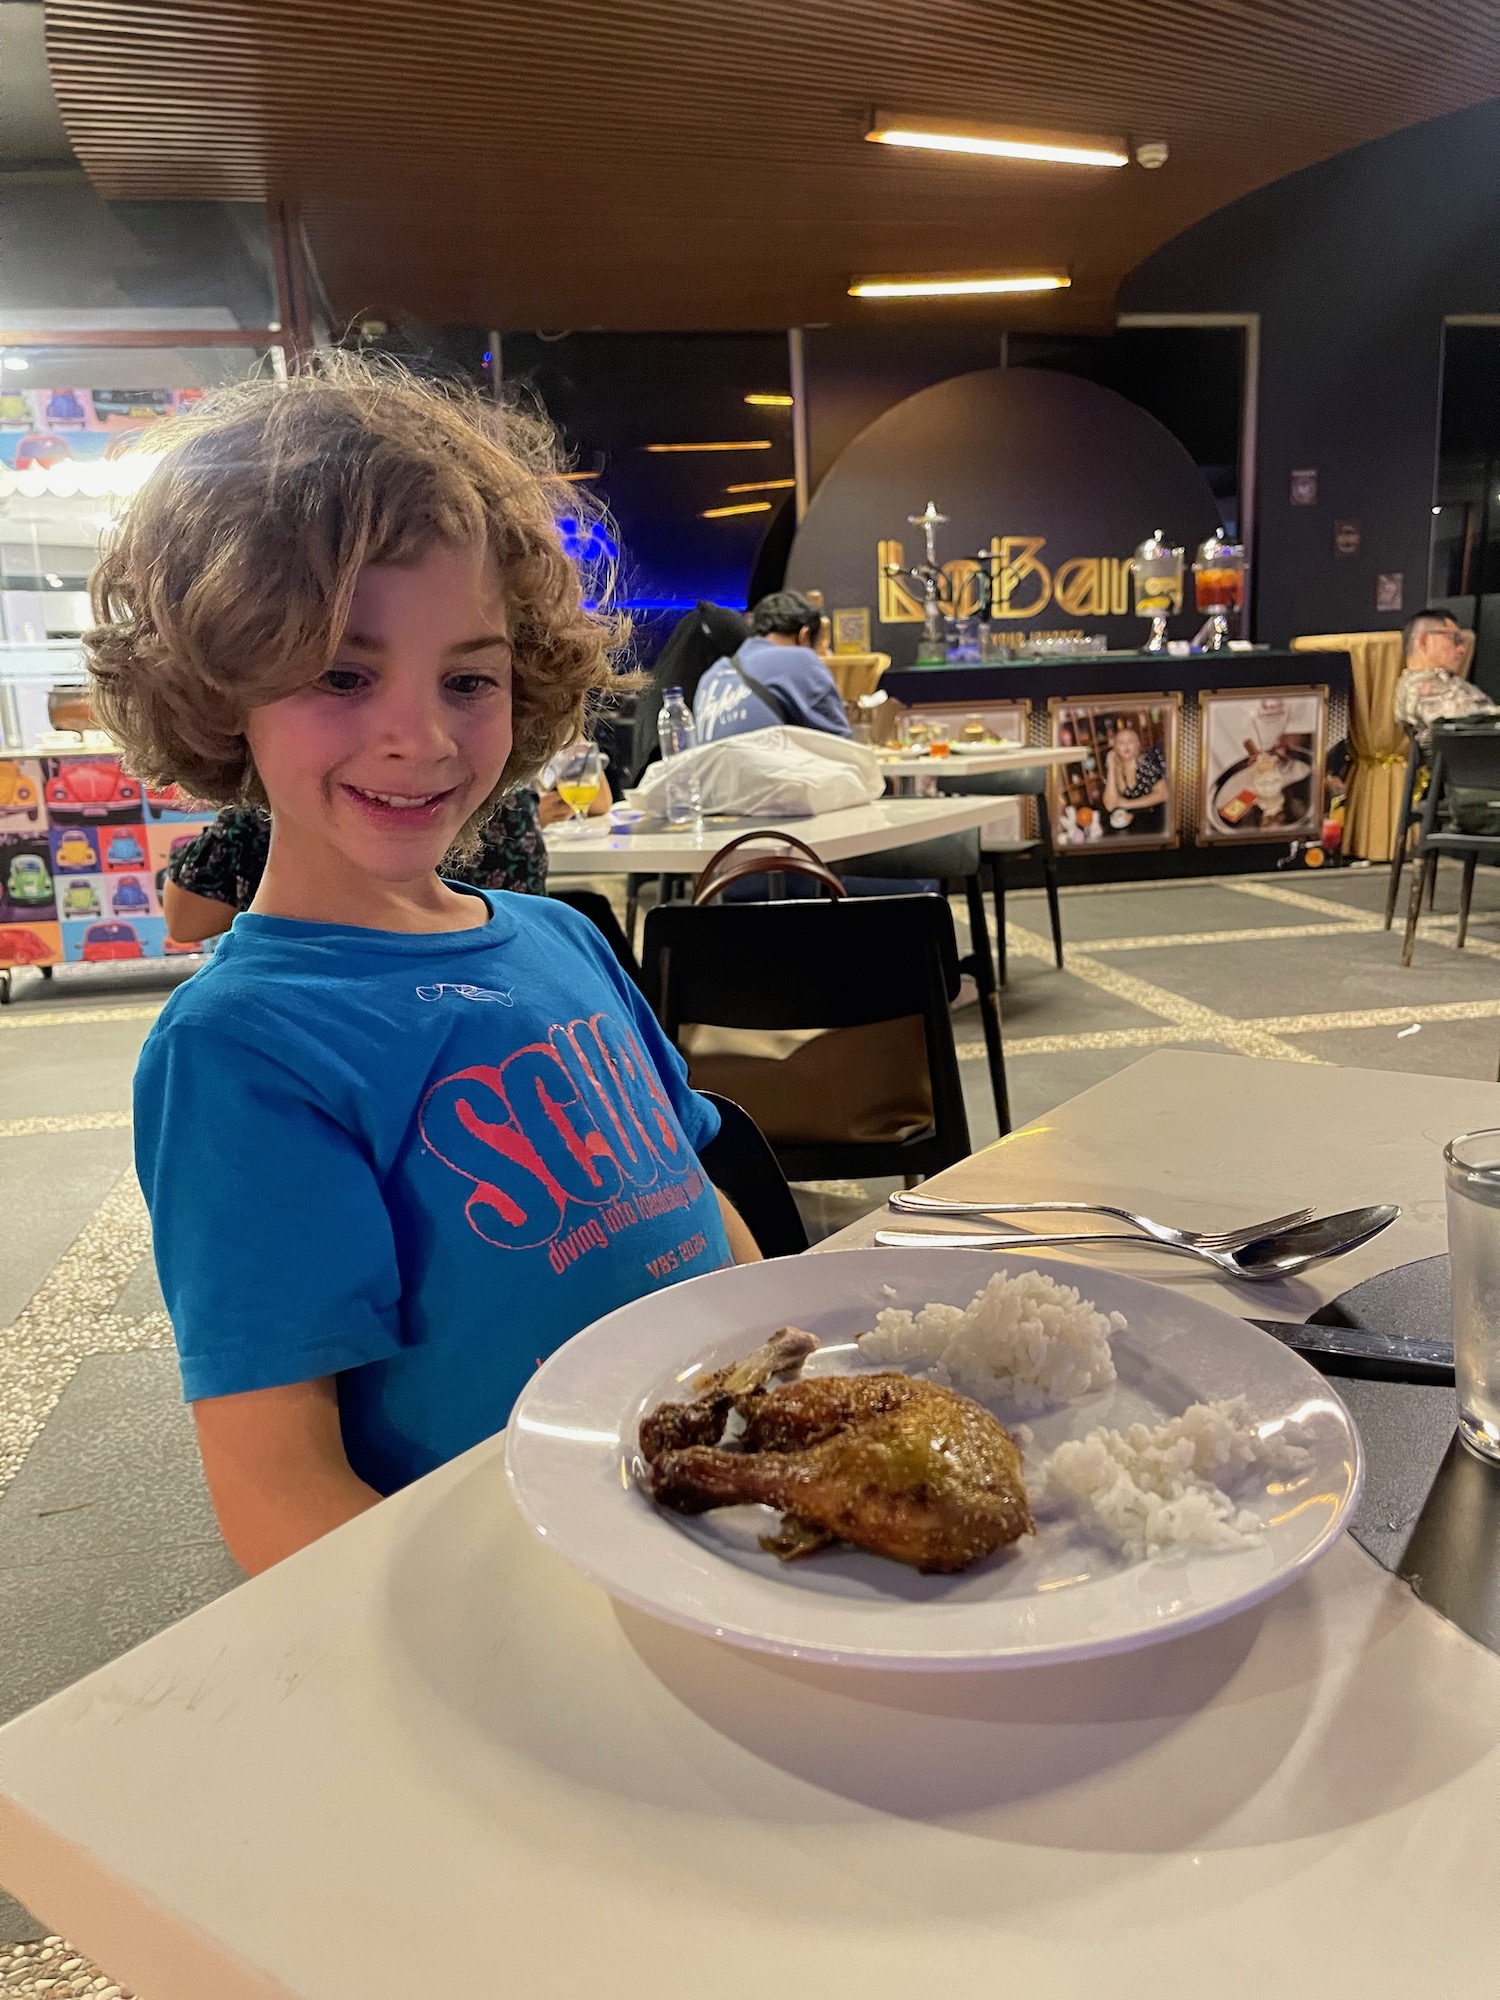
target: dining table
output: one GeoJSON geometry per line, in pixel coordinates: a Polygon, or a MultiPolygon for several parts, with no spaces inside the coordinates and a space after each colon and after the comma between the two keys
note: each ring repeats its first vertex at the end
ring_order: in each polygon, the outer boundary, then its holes
{"type": "Polygon", "coordinates": [[[888,779],[940,778],[951,781],[969,775],[988,775],[1016,770],[1054,767],[1077,761],[1078,751],[1070,747],[997,744],[950,750],[946,755],[934,756],[931,752],[900,748],[877,752],[880,769],[888,779]]]}
{"type": "Polygon", "coordinates": [[[826,862],[837,862],[922,842],[982,825],[995,817],[996,799],[986,795],[884,798],[862,805],[800,817],[766,815],[745,817],[707,816],[695,824],[678,828],[653,820],[642,821],[625,831],[606,816],[550,827],[545,834],[550,878],[630,874],[697,877],[723,845],[748,830],[764,833],[770,846],[784,832],[806,843],[826,862]]]}
{"type": "MultiPolygon", "coordinates": [[[[741,1650],[613,1603],[523,1525],[507,1493],[503,1433],[0,1729],[0,1882],[144,2000],[390,2000],[512,1992],[537,2000],[698,2000],[908,2000],[911,1993],[1240,2000],[1304,1991],[1325,2000],[1489,2000],[1495,1989],[1495,1886],[1500,1877],[1500,1659],[1477,1616],[1441,1611],[1404,1565],[1452,1454],[1453,1390],[1338,1381],[1365,1436],[1371,1482],[1353,1530],[1277,1597],[1190,1636],[1061,1667],[932,1673],[836,1667],[741,1650]],[[1420,1396],[1387,1437],[1356,1389],[1420,1396]]],[[[1187,1226],[1229,1228],[1291,1207],[1400,1203],[1400,1219],[1347,1259],[1254,1287],[1154,1249],[1083,1248],[1077,1258],[1182,1289],[1244,1319],[1303,1320],[1353,1283],[1444,1250],[1443,1140],[1500,1118],[1500,1085],[1179,1050],[1154,1052],[924,1184],[954,1198],[1108,1200],[1187,1226]]],[[[1496,1549],[1457,1514],[1453,1562],[1481,1578],[1496,1549]]],[[[870,1242],[879,1213],[816,1247],[823,1256],[870,1242]]],[[[994,1260],[975,1251],[976,1290],[994,1260]]]]}
{"type": "MultiPolygon", "coordinates": [[[[947,786],[962,785],[966,776],[971,779],[1010,772],[1050,769],[1078,759],[1076,748],[999,743],[991,745],[952,746],[946,753],[934,756],[930,750],[919,746],[887,746],[877,752],[880,769],[894,797],[910,797],[935,794],[940,780],[947,786]]],[[[1019,825],[1006,831],[1006,837],[1019,837],[1019,825]]],[[[1004,818],[1004,795],[997,809],[997,819],[1004,818]]]]}

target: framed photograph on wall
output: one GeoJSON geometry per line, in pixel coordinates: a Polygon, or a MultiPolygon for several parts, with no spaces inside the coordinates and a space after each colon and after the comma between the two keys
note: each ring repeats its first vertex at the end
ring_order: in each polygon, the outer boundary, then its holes
{"type": "Polygon", "coordinates": [[[1322,827],[1327,688],[1203,691],[1199,697],[1201,719],[1199,841],[1204,844],[1282,842],[1317,837],[1322,827]]]}
{"type": "Polygon", "coordinates": [[[1054,847],[1058,851],[1171,848],[1179,843],[1178,750],[1181,695],[1176,693],[1050,699],[1052,745],[1076,751],[1076,757],[1054,768],[1048,776],[1054,847]]]}
{"type": "Polygon", "coordinates": [[[871,620],[869,607],[835,608],[830,615],[832,651],[837,654],[852,653],[868,653],[871,649],[871,620]]]}

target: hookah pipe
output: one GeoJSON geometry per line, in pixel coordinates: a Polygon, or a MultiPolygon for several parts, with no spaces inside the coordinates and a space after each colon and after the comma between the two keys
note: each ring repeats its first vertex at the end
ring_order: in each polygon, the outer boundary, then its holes
{"type": "Polygon", "coordinates": [[[886,576],[908,578],[922,588],[924,609],[922,638],[918,653],[918,663],[936,663],[947,658],[947,643],[941,600],[944,577],[938,562],[935,544],[935,528],[947,522],[930,499],[923,514],[907,517],[909,524],[921,527],[925,535],[926,561],[906,567],[894,563],[883,566],[886,576]]]}

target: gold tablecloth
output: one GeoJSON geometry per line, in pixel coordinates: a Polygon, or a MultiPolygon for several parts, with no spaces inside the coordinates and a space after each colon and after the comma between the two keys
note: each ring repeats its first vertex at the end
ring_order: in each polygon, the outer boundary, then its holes
{"type": "MultiPolygon", "coordinates": [[[[1351,660],[1350,748],[1351,758],[1343,841],[1345,855],[1387,862],[1392,856],[1400,812],[1409,739],[1394,713],[1394,690],[1403,666],[1402,636],[1400,630],[1296,637],[1290,643],[1294,651],[1347,651],[1351,660]]],[[[1474,650],[1474,634],[1466,631],[1466,655],[1460,673],[1467,674],[1474,650]]]]}
{"type": "Polygon", "coordinates": [[[861,696],[873,692],[890,664],[890,656],[879,652],[864,653],[831,653],[823,656],[844,703],[853,703],[861,696]]]}

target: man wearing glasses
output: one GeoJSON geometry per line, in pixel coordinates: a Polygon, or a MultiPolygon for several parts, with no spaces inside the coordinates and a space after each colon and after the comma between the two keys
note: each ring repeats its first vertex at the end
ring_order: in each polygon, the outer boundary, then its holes
{"type": "Polygon", "coordinates": [[[1413,729],[1425,748],[1429,740],[1432,722],[1497,712],[1496,705],[1486,693],[1462,676],[1466,639],[1455,617],[1445,610],[1424,609],[1407,622],[1403,634],[1405,666],[1394,691],[1396,720],[1413,729]]]}

